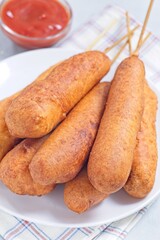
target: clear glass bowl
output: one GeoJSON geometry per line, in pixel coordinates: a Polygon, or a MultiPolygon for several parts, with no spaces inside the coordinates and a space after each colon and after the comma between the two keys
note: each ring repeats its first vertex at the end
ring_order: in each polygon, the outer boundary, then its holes
{"type": "MultiPolygon", "coordinates": [[[[0,26],[3,32],[12,40],[19,45],[25,48],[30,49],[34,49],[38,48],[49,47],[53,45],[59,41],[66,36],[70,29],[71,28],[72,18],[73,17],[71,8],[69,4],[64,0],[56,0],[61,3],[61,4],[65,9],[69,16],[69,20],[65,28],[61,29],[63,30],[59,32],[53,35],[52,35],[45,37],[30,37],[22,35],[14,31],[5,24],[2,20],[2,18],[0,18],[0,26]]],[[[0,5],[0,15],[3,10],[3,6],[7,1],[11,1],[9,0],[2,0],[1,4],[0,5]]],[[[19,1],[21,0],[17,0],[19,1]]]]}

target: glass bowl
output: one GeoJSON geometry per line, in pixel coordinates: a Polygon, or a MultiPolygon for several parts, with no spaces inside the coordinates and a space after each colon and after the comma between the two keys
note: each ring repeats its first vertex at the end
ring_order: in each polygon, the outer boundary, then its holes
{"type": "MultiPolygon", "coordinates": [[[[62,30],[55,34],[44,37],[31,37],[19,34],[7,26],[3,21],[1,17],[1,12],[2,14],[4,4],[11,0],[2,0],[1,4],[0,5],[0,26],[3,32],[12,40],[19,45],[25,48],[30,49],[34,49],[38,48],[49,47],[53,45],[65,37],[68,33],[71,27],[72,20],[73,14],[72,16],[72,11],[70,5],[64,0],[55,0],[57,1],[63,6],[67,13],[69,17],[68,23],[67,24],[62,30]]],[[[21,0],[16,0],[19,1],[21,0]]]]}

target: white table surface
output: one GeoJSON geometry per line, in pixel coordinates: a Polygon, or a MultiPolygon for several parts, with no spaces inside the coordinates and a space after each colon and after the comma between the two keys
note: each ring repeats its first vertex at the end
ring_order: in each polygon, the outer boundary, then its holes
{"type": "MultiPolygon", "coordinates": [[[[73,10],[74,16],[72,28],[70,34],[77,28],[82,24],[89,20],[91,16],[102,10],[107,4],[116,4],[129,11],[129,13],[133,15],[138,20],[142,22],[150,0],[133,0],[135,1],[127,0],[68,0],[73,10]]],[[[160,240],[160,197],[151,207],[148,212],[144,215],[142,219],[129,234],[125,240],[144,240],[142,239],[149,240],[153,239],[156,240],[160,240]]],[[[10,56],[26,50],[16,45],[12,42],[0,32],[0,60],[10,56]]],[[[160,0],[155,0],[153,8],[148,27],[151,31],[160,37],[160,0]]]]}

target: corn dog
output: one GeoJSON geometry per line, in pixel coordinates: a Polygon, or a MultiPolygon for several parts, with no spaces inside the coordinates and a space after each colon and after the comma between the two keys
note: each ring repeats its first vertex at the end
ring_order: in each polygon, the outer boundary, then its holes
{"type": "Polygon", "coordinates": [[[142,198],[146,196],[151,190],[154,184],[157,162],[157,154],[156,133],[155,122],[156,118],[157,104],[157,98],[154,92],[153,92],[145,81],[144,93],[145,97],[144,104],[144,109],[142,117],[141,125],[140,130],[137,137],[137,144],[134,152],[134,156],[132,168],[127,182],[124,187],[125,191],[130,195],[137,198],[142,198]]]}
{"type": "Polygon", "coordinates": [[[74,56],[65,61],[57,66],[46,79],[26,88],[12,103],[9,108],[6,114],[6,122],[9,129],[11,135],[22,138],[37,138],[42,136],[46,134],[52,130],[58,123],[64,119],[66,115],[83,96],[87,94],[88,91],[94,87],[109,70],[110,66],[110,61],[108,57],[103,53],[98,51],[89,51],[74,56]]]}
{"type": "MultiPolygon", "coordinates": [[[[20,140],[19,138],[11,136],[11,135],[8,130],[5,120],[5,116],[6,112],[8,109],[11,103],[20,93],[21,92],[17,92],[17,93],[5,99],[0,101],[0,138],[0,161],[1,161],[3,157],[4,157],[6,153],[10,151],[20,140]]],[[[34,84],[34,82],[44,80],[51,72],[57,64],[44,71],[41,75],[40,74],[32,84],[34,84]]]]}
{"type": "Polygon", "coordinates": [[[36,154],[33,158],[29,167],[31,175],[35,182],[38,182],[39,184],[46,185],[54,183],[63,183],[69,181],[75,177],[83,166],[85,162],[93,143],[105,105],[110,83],[100,83],[89,92],[77,105],[70,113],[65,120],[61,123],[44,143],[36,154]]]}
{"type": "Polygon", "coordinates": [[[143,63],[136,56],[132,56],[125,59],[118,67],[113,80],[111,86],[105,111],[101,121],[99,130],[93,147],[89,158],[88,167],[88,177],[92,184],[97,190],[107,194],[115,192],[122,188],[127,180],[130,172],[133,159],[133,155],[136,144],[136,138],[140,125],[143,107],[144,95],[144,78],[145,72],[143,63]]]}
{"type": "Polygon", "coordinates": [[[33,157],[36,152],[40,147],[45,140],[46,140],[47,136],[44,137],[39,139],[25,139],[9,152],[6,155],[2,160],[0,166],[0,177],[3,183],[13,192],[22,195],[42,195],[46,194],[54,189],[55,185],[56,184],[52,184],[47,186],[43,186],[39,184],[35,183],[31,177],[28,167],[33,157]]]}
{"type": "Polygon", "coordinates": [[[82,213],[87,210],[91,208],[93,206],[101,202],[106,198],[109,196],[105,194],[98,191],[93,187],[88,178],[86,168],[85,168],[81,170],[81,171],[74,179],[66,183],[64,189],[64,201],[67,207],[71,210],[78,213],[82,213]]]}
{"type": "Polygon", "coordinates": [[[6,125],[5,120],[5,115],[8,108],[12,101],[16,96],[17,95],[14,95],[10,97],[0,101],[0,161],[9,150],[13,148],[12,147],[20,141],[19,139],[12,136],[10,134],[6,125]]]}

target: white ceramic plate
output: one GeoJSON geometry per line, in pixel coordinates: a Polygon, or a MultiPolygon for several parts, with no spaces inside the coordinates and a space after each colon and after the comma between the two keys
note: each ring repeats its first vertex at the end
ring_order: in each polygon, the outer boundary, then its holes
{"type": "MultiPolygon", "coordinates": [[[[145,198],[140,201],[129,196],[122,190],[114,194],[97,206],[94,207],[85,213],[79,215],[68,210],[63,201],[63,186],[58,186],[56,190],[46,196],[39,197],[19,196],[11,192],[0,182],[0,209],[15,216],[31,221],[47,225],[67,227],[73,227],[92,226],[106,223],[121,219],[139,210],[153,200],[160,192],[160,162],[158,165],[156,179],[154,187],[150,194],[145,198]]],[[[73,50],[55,49],[45,49],[41,50],[36,50],[20,54],[5,60],[0,63],[0,100],[19,90],[31,82],[42,72],[50,66],[57,62],[77,53],[73,50]]],[[[160,125],[157,124],[158,145],[160,149],[160,125]]],[[[160,91],[151,86],[156,92],[160,102],[160,91]]],[[[158,110],[157,118],[157,122],[160,122],[160,110],[158,110]]]]}

